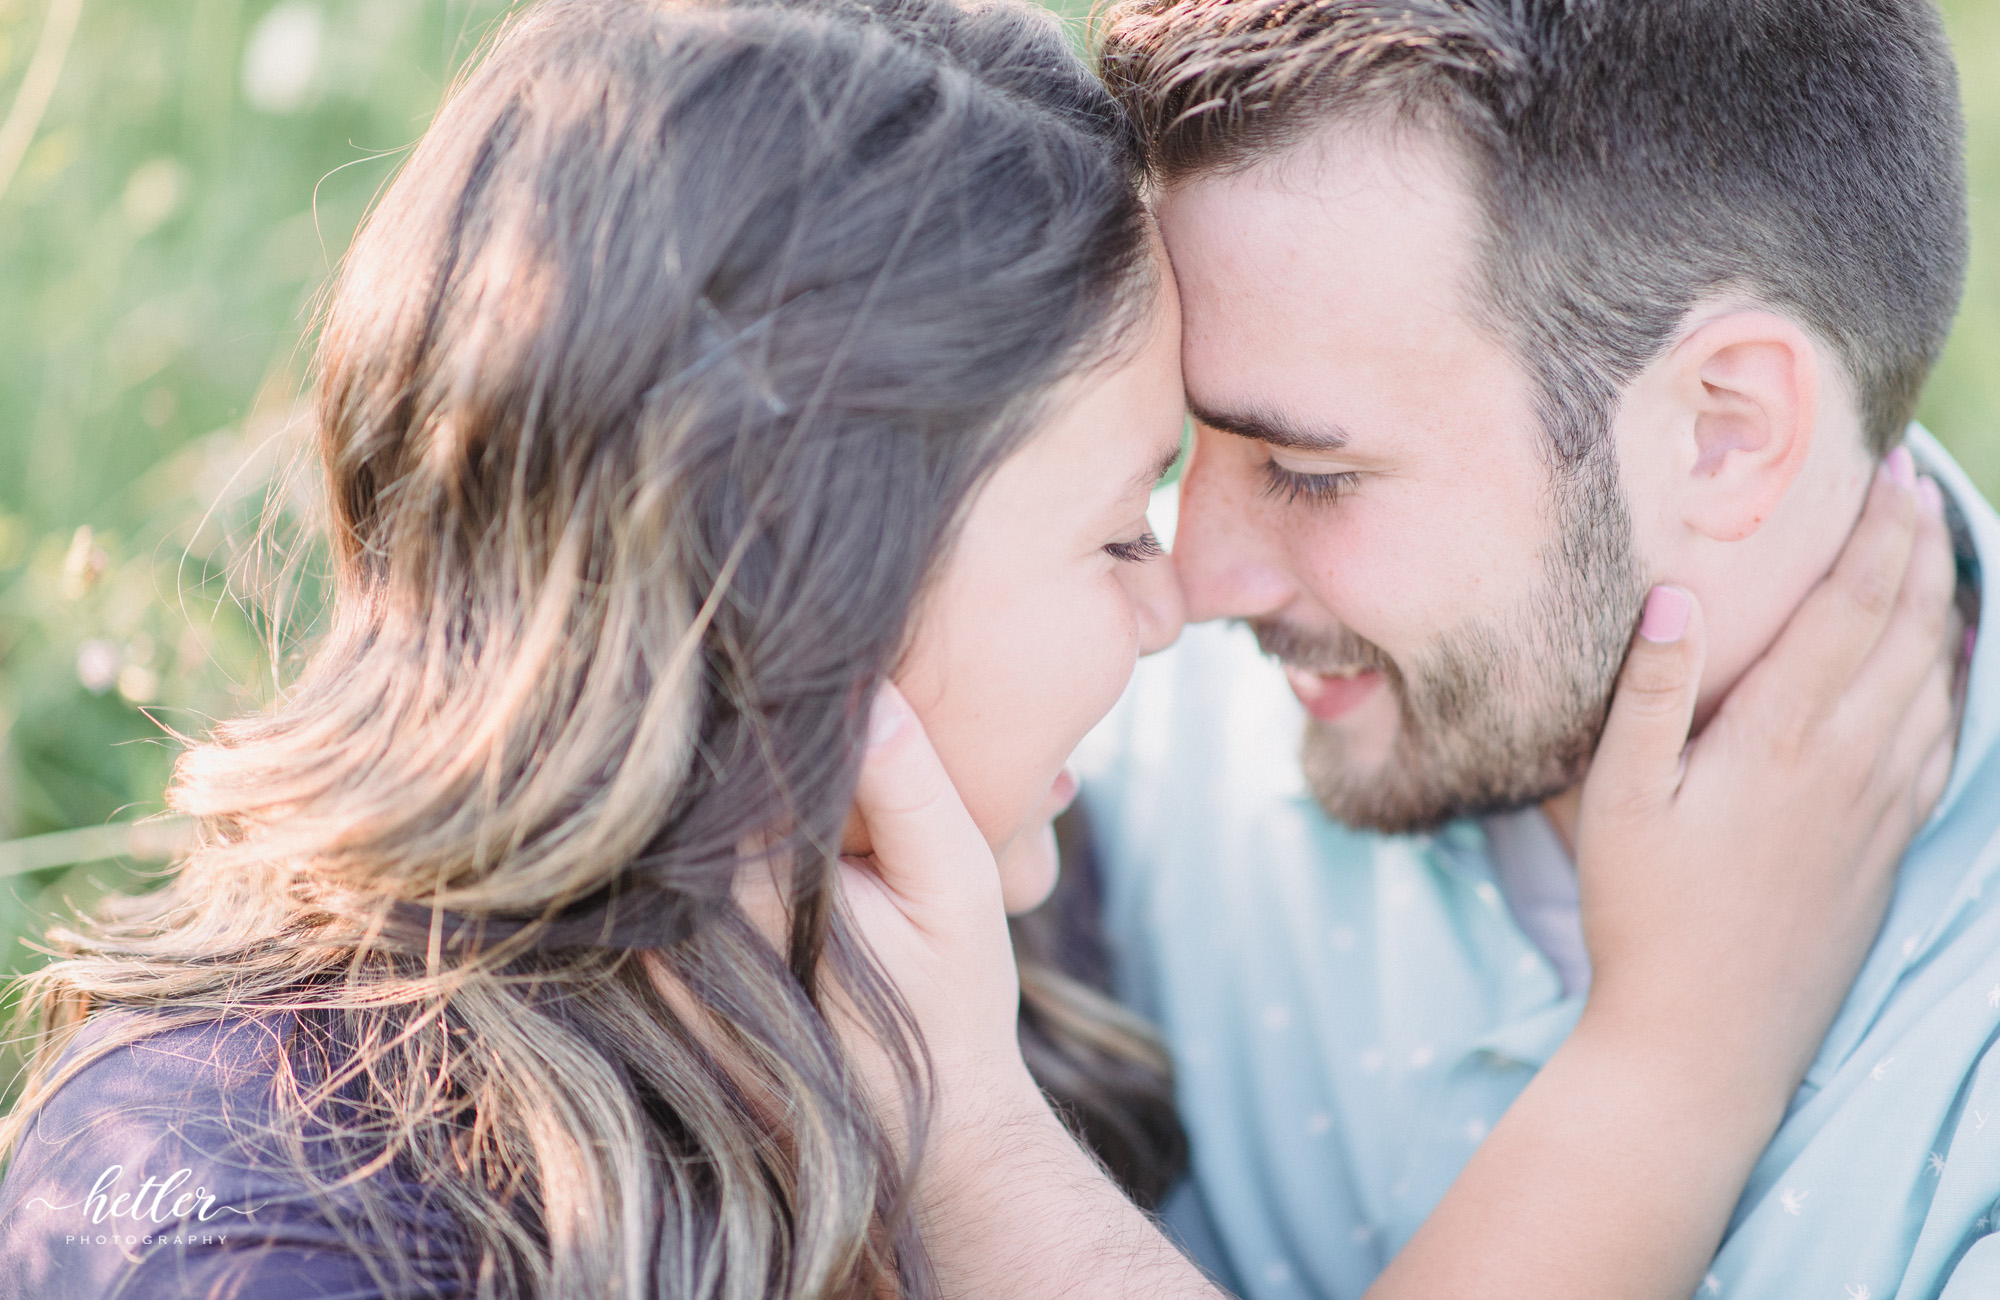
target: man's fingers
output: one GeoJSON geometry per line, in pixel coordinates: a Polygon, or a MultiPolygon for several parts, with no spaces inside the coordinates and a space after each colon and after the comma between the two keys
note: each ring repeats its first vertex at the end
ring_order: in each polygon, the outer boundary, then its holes
{"type": "Polygon", "coordinates": [[[1687,741],[1700,684],[1705,645],[1699,607],[1692,594],[1678,587],[1663,586],[1652,589],[1613,697],[1606,726],[1586,782],[1584,797],[1614,811],[1619,808],[1654,807],[1670,801],[1679,784],[1682,755],[1687,741]]]}
{"type": "Polygon", "coordinates": [[[893,684],[885,682],[879,689],[871,711],[869,742],[855,794],[856,809],[866,826],[878,875],[892,892],[911,900],[977,897],[983,889],[999,889],[992,852],[963,803],[914,712],[893,684]]]}

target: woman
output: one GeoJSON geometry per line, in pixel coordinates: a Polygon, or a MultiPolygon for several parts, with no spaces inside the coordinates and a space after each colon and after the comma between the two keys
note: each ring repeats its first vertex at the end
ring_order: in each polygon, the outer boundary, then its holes
{"type": "MultiPolygon", "coordinates": [[[[173,882],[60,939],[68,954],[29,981],[39,1029],[33,1078],[9,1125],[0,1267],[16,1295],[925,1296],[1059,1291],[1035,1252],[1118,1246],[1142,1272],[1083,1289],[1136,1295],[1203,1285],[1075,1144],[1027,1078],[1013,1014],[1021,988],[1002,917],[1045,896],[1056,866],[1047,822],[1071,794],[1061,761],[1120,691],[1136,654],[1173,639],[1180,608],[1143,511],[1182,429],[1174,294],[1139,195],[1136,141],[1054,27],[1027,9],[919,0],[694,3],[552,0],[517,20],[452,97],[357,239],[324,322],[316,401],[338,582],[333,626],[299,682],[270,713],[230,723],[183,759],[171,797],[206,833],[173,882]]],[[[1818,910],[1832,934],[1811,970],[1838,975],[1873,922],[1921,766],[1949,713],[1917,629],[1944,598],[1912,577],[1915,605],[1890,631],[1834,602],[1793,661],[1821,666],[1825,691],[1909,714],[1910,752],[1837,810],[1799,804],[1785,824],[1895,842],[1791,864],[1743,831],[1773,786],[1755,750],[1701,767],[1731,778],[1695,819],[1671,797],[1684,722],[1612,732],[1627,786],[1586,816],[1585,858],[1631,864],[1620,837],[1648,833],[1682,854],[1743,833],[1738,906],[1818,910]]],[[[1074,1105],[1142,1094],[1146,1051],[1129,1025],[1073,984],[1036,976],[1045,1081],[1072,1084],[1074,1105]]],[[[1934,577],[1939,527],[1907,488],[1883,486],[1855,561],[1934,577]]],[[[1791,1068],[1804,1029],[1744,1047],[1723,1076],[1762,1083],[1791,1068]]],[[[1627,700],[1685,693],[1698,631],[1633,661],[1667,683],[1627,700]]],[[[1110,1103],[1096,1113],[1156,1185],[1155,1131],[1110,1103]]],[[[1659,1009],[1636,994],[1603,1013],[1623,1027],[1659,1009]]],[[[1735,1190],[1682,1188],[1699,1215],[1735,1190]]],[[[1715,1124],[1732,1149],[1762,1143],[1742,1125],[1715,1124]]],[[[1783,783],[1809,793],[1838,759],[1783,783]]],[[[1477,1233],[1429,1249],[1447,1260],[1477,1233]]]]}

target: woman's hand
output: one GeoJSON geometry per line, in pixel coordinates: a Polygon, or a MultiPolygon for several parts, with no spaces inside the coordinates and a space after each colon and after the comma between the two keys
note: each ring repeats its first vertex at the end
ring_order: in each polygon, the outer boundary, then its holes
{"type": "MultiPolygon", "coordinates": [[[[1593,958],[1593,989],[1584,1015],[1591,1030],[1625,1032],[1653,1046],[1685,1041],[1711,1064],[1719,1055],[1766,1068],[1755,1077],[1778,1112],[1803,1074],[1879,927],[1901,855],[1944,789],[1953,747],[1952,681],[1959,637],[1948,635],[1955,566],[1935,484],[1903,486],[1886,467],[1872,487],[1864,512],[1834,569],[1807,597],[1777,641],[1732,690],[1711,722],[1685,750],[1704,655],[1701,614],[1685,591],[1662,587],[1652,593],[1583,794],[1577,841],[1586,939],[1593,958]]],[[[1913,480],[1904,451],[1895,472],[1913,480]]]]}
{"type": "MultiPolygon", "coordinates": [[[[869,742],[856,792],[856,813],[864,824],[871,850],[866,858],[843,858],[840,870],[845,902],[875,956],[897,986],[916,1022],[935,1071],[940,1123],[947,1126],[961,1115],[989,1114],[1040,1099],[1020,1054],[1017,1035],[1019,984],[995,857],[962,802],[915,714],[893,683],[881,685],[871,709],[869,742]]],[[[885,1060],[870,1061],[876,1045],[849,1041],[881,1097],[888,1085],[885,1060]]]]}
{"type": "Polygon", "coordinates": [[[1745,1184],[1879,926],[1899,857],[1942,790],[1950,760],[1954,636],[1947,633],[1953,569],[1936,486],[1916,485],[1906,456],[1873,485],[1861,519],[1833,572],[1810,593],[1768,654],[1740,681],[1693,745],[1685,745],[1699,694],[1703,646],[1700,612],[1687,592],[1655,590],[1629,656],[1584,793],[1577,840],[1593,986],[1578,1026],[1493,1129],[1432,1215],[1367,1293],[1367,1300],[1430,1300],[1443,1296],[1677,1300],[1695,1292],[1745,1184]]]}
{"type": "MultiPolygon", "coordinates": [[[[1215,1289],[1123,1194],[1063,1126],[1026,1070],[1016,1037],[1019,985],[994,856],[967,812],[915,716],[893,684],[879,690],[855,804],[871,845],[870,856],[841,863],[843,899],[876,958],[907,1003],[934,1067],[935,1097],[915,1189],[928,1252],[947,1294],[1006,1300],[1071,1295],[1179,1300],[1221,1300],[1215,1289]]],[[[866,1075],[886,1122],[896,1126],[905,1109],[888,1056],[852,1016],[837,1016],[847,1048],[866,1075]]]]}

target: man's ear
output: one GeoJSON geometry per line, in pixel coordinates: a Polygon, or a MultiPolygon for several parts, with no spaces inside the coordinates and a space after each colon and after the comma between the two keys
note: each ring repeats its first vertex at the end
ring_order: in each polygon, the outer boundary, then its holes
{"type": "Polygon", "coordinates": [[[1718,541],[1738,541],[1753,535],[1769,518],[1806,463],[1818,421],[1822,378],[1818,348],[1805,332],[1786,318],[1766,311],[1742,309],[1708,320],[1683,339],[1668,358],[1668,388],[1680,410],[1676,423],[1692,441],[1691,467],[1680,486],[1681,516],[1690,529],[1718,541]]]}

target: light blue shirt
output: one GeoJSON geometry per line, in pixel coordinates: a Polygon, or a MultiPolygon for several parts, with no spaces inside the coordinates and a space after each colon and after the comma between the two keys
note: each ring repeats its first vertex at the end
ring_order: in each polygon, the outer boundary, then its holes
{"type": "MultiPolygon", "coordinates": [[[[1496,886],[1484,831],[1468,820],[1423,837],[1347,831],[1319,812],[1295,762],[1302,711],[1244,630],[1207,625],[1141,665],[1130,692],[1078,755],[1104,869],[1105,913],[1121,994],[1160,1025],[1176,1059],[1178,1100],[1192,1143],[1193,1175],[1168,1214],[1225,1282],[1255,1300],[1358,1296],[1437,1202],[1491,1126],[1572,1028],[1582,1004],[1520,927],[1496,886]]],[[[1956,762],[1944,799],[1905,859],[1886,924],[1776,1137],[1757,1165],[1697,1300],[1994,1300],[2000,1289],[2000,1054],[1989,1052],[2000,1027],[2000,827],[2000,635],[1979,637],[1956,762]]],[[[1933,439],[1913,430],[1912,447],[1967,517],[1986,572],[2000,571],[2000,521],[1933,439]]]]}

